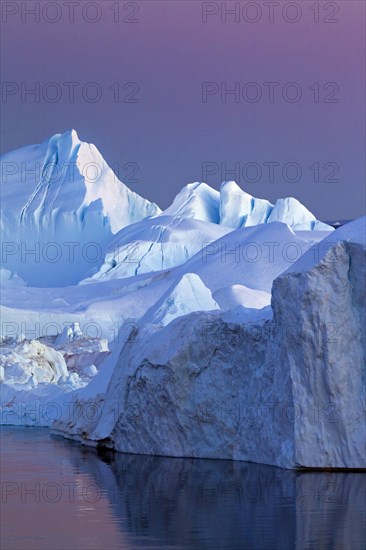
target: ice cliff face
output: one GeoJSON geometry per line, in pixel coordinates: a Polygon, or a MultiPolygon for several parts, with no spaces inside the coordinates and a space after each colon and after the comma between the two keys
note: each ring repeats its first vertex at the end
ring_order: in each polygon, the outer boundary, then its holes
{"type": "Polygon", "coordinates": [[[320,260],[304,267],[301,261],[274,281],[272,292],[273,318],[259,315],[246,322],[237,322],[230,312],[200,312],[176,319],[163,329],[149,324],[133,331],[121,350],[105,396],[99,394],[100,416],[86,426],[80,415],[73,424],[65,418],[55,424],[54,428],[86,440],[125,452],[177,456],[236,459],[271,464],[283,467],[366,468],[365,453],[366,429],[364,416],[365,406],[365,346],[364,331],[366,294],[365,289],[365,242],[348,242],[335,239],[320,260]]]}
{"type": "Polygon", "coordinates": [[[288,344],[280,346],[279,367],[289,376],[294,414],[293,431],[294,463],[302,466],[366,468],[366,435],[365,412],[366,405],[365,352],[366,260],[365,247],[359,244],[341,242],[333,246],[319,265],[307,272],[285,274],[274,282],[272,298],[275,325],[295,334],[288,344]],[[294,300],[294,307],[287,307],[294,300]]]}

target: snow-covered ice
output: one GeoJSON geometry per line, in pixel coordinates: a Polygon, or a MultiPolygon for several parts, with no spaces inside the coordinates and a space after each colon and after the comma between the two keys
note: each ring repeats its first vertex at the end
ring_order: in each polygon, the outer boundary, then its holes
{"type": "Polygon", "coordinates": [[[2,182],[1,187],[1,207],[3,258],[3,267],[16,273],[32,286],[63,286],[76,283],[88,272],[93,264],[102,262],[104,247],[108,240],[123,227],[160,212],[157,206],[129,190],[117,177],[94,145],[80,141],[76,132],[72,130],[54,136],[38,145],[24,147],[1,157],[2,182]]]}
{"type": "Polygon", "coordinates": [[[152,218],[145,219],[138,223],[128,226],[112,237],[107,247],[107,252],[102,266],[97,272],[82,280],[80,284],[92,283],[103,280],[119,279],[145,273],[163,270],[183,264],[191,257],[207,245],[230,232],[230,228],[220,226],[213,223],[200,221],[196,219],[178,218],[170,216],[159,216],[152,218]]]}
{"type": "MultiPolygon", "coordinates": [[[[178,318],[163,328],[147,325],[134,335],[134,343],[126,342],[117,361],[98,420],[78,427],[72,434],[94,444],[99,443],[123,452],[247,460],[285,467],[362,468],[366,467],[365,456],[366,427],[364,422],[365,398],[364,360],[365,248],[358,243],[341,241],[334,245],[319,263],[314,262],[310,269],[297,271],[295,266],[275,279],[272,291],[272,316],[248,317],[244,323],[231,318],[219,311],[199,312],[178,318]]],[[[67,433],[67,427],[61,418],[53,428],[67,433]]]]}
{"type": "Polygon", "coordinates": [[[167,291],[150,309],[142,319],[142,324],[159,324],[165,326],[175,319],[196,311],[205,311],[218,310],[220,307],[213,298],[210,290],[204,284],[198,275],[194,273],[185,273],[178,282],[171,287],[167,291]]]}
{"type": "Polygon", "coordinates": [[[365,290],[365,218],[335,230],[320,221],[293,197],[278,199],[274,204],[246,193],[234,182],[224,182],[219,192],[200,181],[186,185],[166,211],[134,193],[118,180],[95,146],[81,142],[74,130],[54,136],[37,146],[25,147],[2,157],[2,238],[0,383],[2,422],[29,425],[52,425],[52,429],[92,445],[102,445],[126,452],[179,456],[227,458],[284,466],[365,468],[365,290]],[[99,255],[89,262],[86,253],[91,242],[99,255]],[[67,243],[76,243],[73,257],[67,243]],[[93,165],[97,175],[87,171],[93,165]]]}
{"type": "Polygon", "coordinates": [[[186,185],[175,198],[171,206],[164,210],[162,214],[180,218],[194,219],[214,223],[220,223],[220,217],[219,212],[220,196],[219,192],[213,189],[204,182],[194,182],[186,185]]]}

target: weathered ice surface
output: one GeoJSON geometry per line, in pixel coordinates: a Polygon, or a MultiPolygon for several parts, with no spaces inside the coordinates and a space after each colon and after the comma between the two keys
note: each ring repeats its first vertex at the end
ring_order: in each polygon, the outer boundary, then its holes
{"type": "Polygon", "coordinates": [[[187,457],[228,458],[275,465],[287,468],[304,467],[335,468],[365,468],[365,349],[364,332],[365,282],[365,246],[359,243],[339,242],[331,247],[319,263],[307,269],[296,271],[296,265],[274,280],[272,292],[273,318],[247,323],[234,323],[220,311],[195,313],[176,319],[164,328],[148,325],[133,331],[121,350],[101,409],[95,422],[73,424],[64,419],[54,424],[55,429],[71,433],[91,443],[103,445],[125,452],[187,457]]]}
{"type": "Polygon", "coordinates": [[[110,353],[107,341],[82,335],[78,322],[70,326],[66,326],[64,332],[58,337],[53,336],[43,337],[39,340],[26,340],[23,335],[16,338],[5,338],[0,340],[0,418],[1,424],[14,424],[32,426],[48,426],[53,420],[57,419],[62,406],[67,406],[68,401],[67,394],[72,394],[74,390],[86,387],[99,372],[100,365],[110,353]]]}

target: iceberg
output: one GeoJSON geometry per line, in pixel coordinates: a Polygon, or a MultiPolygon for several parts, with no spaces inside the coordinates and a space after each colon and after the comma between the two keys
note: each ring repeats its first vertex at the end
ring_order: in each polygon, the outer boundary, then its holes
{"type": "Polygon", "coordinates": [[[22,148],[2,157],[2,246],[0,376],[2,423],[50,426],[52,430],[85,443],[130,453],[249,461],[289,468],[365,468],[365,301],[365,217],[336,229],[320,221],[295,198],[279,198],[274,204],[246,193],[234,181],[223,182],[219,192],[201,181],[186,185],[166,210],[137,195],[120,182],[94,145],[81,142],[74,130],[56,135],[39,145],[22,148]],[[89,416],[84,411],[95,410],[97,414],[89,416]]]}
{"type": "Polygon", "coordinates": [[[186,185],[176,197],[170,207],[160,215],[170,215],[176,217],[195,219],[206,221],[234,229],[277,221],[288,224],[293,230],[324,231],[332,232],[334,228],[320,221],[296,199],[291,197],[277,200],[274,205],[267,200],[254,197],[240,188],[235,181],[226,181],[221,184],[220,193],[206,184],[198,182],[186,185]]]}
{"type": "Polygon", "coordinates": [[[28,146],[1,156],[2,183],[1,188],[1,203],[3,268],[15,272],[31,286],[63,286],[76,283],[90,270],[91,266],[102,262],[105,243],[122,228],[146,217],[158,214],[160,210],[157,206],[129,190],[117,177],[94,145],[80,141],[74,129],[61,134],[57,134],[39,145],[28,146]]]}
{"type": "MultiPolygon", "coordinates": [[[[89,423],[85,431],[80,423],[72,433],[86,443],[105,446],[124,452],[183,457],[217,458],[251,461],[287,468],[365,468],[365,351],[364,331],[366,294],[365,289],[365,219],[338,230],[328,238],[334,240],[319,261],[300,261],[274,279],[271,298],[272,316],[248,317],[246,322],[237,321],[219,310],[194,312],[178,318],[162,328],[148,323],[134,332],[134,343],[126,342],[122,348],[104,397],[98,421],[89,423]]],[[[68,430],[61,418],[53,428],[67,436],[68,430]]],[[[308,249],[308,257],[315,251],[308,249]]]]}

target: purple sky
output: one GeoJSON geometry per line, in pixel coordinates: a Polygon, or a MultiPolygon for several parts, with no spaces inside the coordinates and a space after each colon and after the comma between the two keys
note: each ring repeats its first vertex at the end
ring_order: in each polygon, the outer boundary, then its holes
{"type": "Polygon", "coordinates": [[[50,1],[9,2],[2,0],[2,49],[1,152],[41,141],[55,133],[74,127],[82,140],[95,143],[110,164],[119,166],[119,177],[132,189],[166,207],[183,185],[200,179],[217,188],[223,179],[234,179],[251,194],[272,200],[284,196],[295,196],[321,219],[354,218],[365,212],[365,67],[365,5],[364,1],[322,2],[265,2],[202,2],[195,0],[120,2],[105,0],[98,2],[74,1],[74,22],[70,22],[71,3],[50,1]],[[32,95],[23,98],[20,90],[38,85],[41,93],[38,103],[32,95]],[[204,82],[210,82],[214,93],[202,101],[204,82]],[[32,14],[22,13],[22,5],[39,10],[39,23],[32,14]],[[74,101],[70,102],[67,82],[77,82],[74,101]],[[220,91],[236,87],[240,94],[221,97],[220,91]],[[119,82],[120,101],[115,102],[111,85],[119,82]],[[94,103],[90,101],[97,88],[102,92],[102,98],[94,103]],[[221,11],[221,4],[229,10],[239,6],[236,16],[221,11]],[[269,82],[275,82],[273,103],[269,99],[269,82]],[[255,92],[263,95],[257,102],[249,102],[255,92]],[[224,174],[236,165],[239,175],[224,174]],[[57,101],[51,101],[57,89],[62,95],[57,101]],[[295,93],[302,94],[298,102],[290,102],[295,93]],[[273,163],[273,182],[268,163],[273,163]],[[126,103],[126,96],[139,101],[126,103]],[[115,22],[118,5],[120,21],[115,22]]]}

